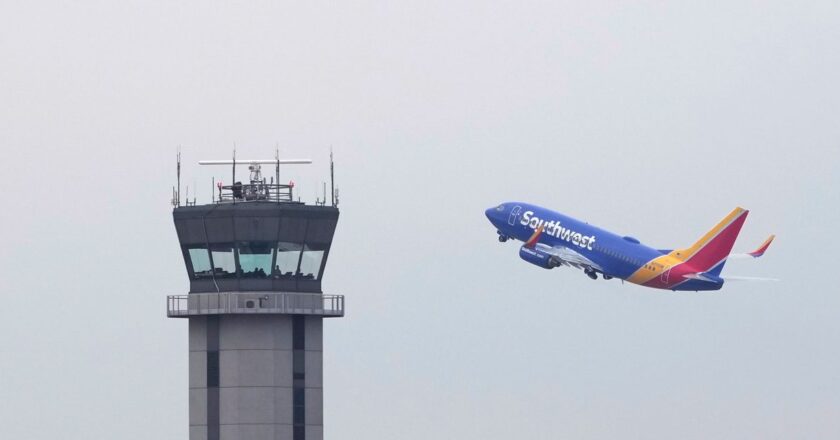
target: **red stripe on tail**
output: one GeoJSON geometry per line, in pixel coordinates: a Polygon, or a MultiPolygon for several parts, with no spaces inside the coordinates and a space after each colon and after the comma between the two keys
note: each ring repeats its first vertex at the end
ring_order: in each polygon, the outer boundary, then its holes
{"type": "Polygon", "coordinates": [[[729,255],[740,231],[747,217],[748,211],[744,211],[730,223],[722,229],[691,256],[686,261],[687,264],[700,272],[704,272],[711,269],[729,255]]]}

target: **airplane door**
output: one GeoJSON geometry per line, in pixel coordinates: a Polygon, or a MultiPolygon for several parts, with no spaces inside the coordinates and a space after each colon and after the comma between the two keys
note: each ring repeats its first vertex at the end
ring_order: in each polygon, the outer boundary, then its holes
{"type": "Polygon", "coordinates": [[[515,222],[517,221],[521,211],[521,207],[520,206],[516,206],[511,210],[510,214],[509,219],[508,221],[509,225],[513,226],[517,223],[515,222]]]}
{"type": "Polygon", "coordinates": [[[668,283],[671,266],[665,266],[662,274],[660,278],[662,282],[666,284],[668,283]]]}

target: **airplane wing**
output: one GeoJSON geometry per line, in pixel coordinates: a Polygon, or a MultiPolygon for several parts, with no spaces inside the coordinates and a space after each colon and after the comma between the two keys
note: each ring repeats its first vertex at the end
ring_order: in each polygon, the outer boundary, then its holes
{"type": "Polygon", "coordinates": [[[738,253],[730,254],[728,258],[739,259],[749,259],[758,258],[764,255],[764,254],[774,239],[776,235],[770,235],[756,250],[751,252],[745,253],[738,253]]]}
{"type": "Polygon", "coordinates": [[[595,263],[572,249],[562,246],[553,247],[540,243],[535,243],[534,248],[553,257],[557,261],[563,265],[575,267],[581,269],[592,269],[603,273],[603,269],[595,263]]]}
{"type": "Polygon", "coordinates": [[[560,264],[575,267],[581,269],[588,269],[598,271],[603,273],[603,269],[598,265],[574,250],[563,246],[559,246],[553,247],[539,242],[539,239],[544,229],[542,224],[524,244],[523,247],[533,249],[551,256],[553,260],[560,264]]]}

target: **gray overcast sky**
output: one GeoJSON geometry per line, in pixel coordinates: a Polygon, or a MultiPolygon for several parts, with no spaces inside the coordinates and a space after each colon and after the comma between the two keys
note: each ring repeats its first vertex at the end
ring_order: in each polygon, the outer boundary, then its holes
{"type": "Polygon", "coordinates": [[[312,156],[316,166],[289,170],[304,198],[314,199],[326,174],[329,145],[336,151],[342,213],[325,279],[325,292],[347,295],[348,317],[325,324],[325,431],[329,439],[839,438],[840,434],[840,296],[836,281],[840,195],[840,2],[454,2],[174,2],[168,1],[30,2],[0,1],[0,145],[5,166],[0,265],[0,435],[9,439],[184,439],[187,434],[187,321],[165,319],[165,295],[186,293],[188,285],[168,206],[177,144],[183,146],[185,181],[207,200],[212,172],[193,165],[199,159],[228,158],[235,141],[241,157],[271,157],[277,142],[286,156],[312,156]],[[482,210],[510,199],[536,202],[658,247],[687,246],[738,204],[752,211],[735,249],[750,250],[772,232],[780,237],[762,260],[728,263],[724,274],[779,277],[782,283],[727,285],[720,294],[673,294],[589,278],[574,269],[543,270],[519,260],[515,243],[499,244],[482,210]]]}

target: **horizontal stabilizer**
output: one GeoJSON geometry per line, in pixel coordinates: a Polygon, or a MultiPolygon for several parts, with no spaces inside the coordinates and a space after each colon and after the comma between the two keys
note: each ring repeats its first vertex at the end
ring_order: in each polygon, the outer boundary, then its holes
{"type": "Polygon", "coordinates": [[[709,273],[698,273],[694,274],[687,274],[683,275],[684,278],[701,281],[713,283],[722,283],[723,279],[716,275],[709,273]]]}
{"type": "Polygon", "coordinates": [[[774,281],[776,282],[781,280],[774,278],[756,277],[744,276],[725,276],[722,278],[726,281],[774,281]]]}

